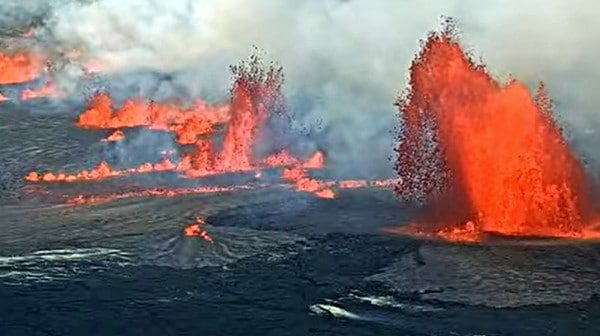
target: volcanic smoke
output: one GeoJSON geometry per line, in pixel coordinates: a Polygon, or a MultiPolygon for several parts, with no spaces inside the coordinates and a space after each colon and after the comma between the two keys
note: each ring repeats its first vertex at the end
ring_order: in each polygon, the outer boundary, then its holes
{"type": "Polygon", "coordinates": [[[397,102],[400,112],[401,132],[396,150],[398,154],[396,166],[400,179],[395,191],[405,200],[422,204],[424,210],[415,223],[394,231],[436,236],[443,239],[462,241],[478,241],[486,234],[512,236],[567,237],[586,238],[595,235],[591,229],[594,213],[587,177],[581,164],[571,151],[552,116],[551,103],[542,84],[533,99],[526,86],[515,80],[503,85],[494,80],[482,65],[477,65],[466,56],[454,36],[451,22],[444,30],[430,34],[411,66],[409,89],[397,102]]]}

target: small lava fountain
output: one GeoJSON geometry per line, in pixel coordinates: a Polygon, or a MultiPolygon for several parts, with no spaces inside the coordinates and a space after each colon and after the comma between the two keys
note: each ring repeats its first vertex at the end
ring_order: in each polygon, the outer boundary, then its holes
{"type": "Polygon", "coordinates": [[[411,66],[409,88],[396,104],[400,111],[401,132],[396,150],[398,154],[396,166],[400,179],[395,191],[406,201],[424,205],[412,224],[391,231],[439,238],[452,241],[479,241],[488,235],[577,238],[588,238],[600,236],[591,229],[596,218],[590,188],[591,184],[581,164],[570,149],[552,115],[552,105],[542,83],[533,99],[525,85],[515,79],[504,85],[494,80],[482,65],[478,65],[466,56],[455,37],[453,25],[450,21],[441,32],[431,32],[411,66]]]}
{"type": "Polygon", "coordinates": [[[32,80],[39,76],[44,67],[44,60],[35,54],[23,52],[19,52],[12,55],[7,55],[0,53],[0,85],[25,83],[32,80]]]}

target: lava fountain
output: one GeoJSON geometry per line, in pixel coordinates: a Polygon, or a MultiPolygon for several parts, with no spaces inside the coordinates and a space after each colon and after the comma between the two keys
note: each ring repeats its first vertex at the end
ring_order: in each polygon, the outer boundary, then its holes
{"type": "Polygon", "coordinates": [[[38,56],[33,54],[22,52],[11,55],[7,55],[0,53],[0,85],[25,83],[37,78],[44,69],[44,60],[38,56]]]}
{"type": "Polygon", "coordinates": [[[454,241],[479,241],[486,235],[587,238],[598,235],[590,229],[595,216],[588,179],[582,165],[571,151],[553,117],[551,103],[542,84],[533,98],[524,84],[515,80],[503,85],[494,80],[482,65],[478,65],[466,56],[454,35],[454,30],[451,24],[442,31],[431,33],[410,68],[409,89],[396,103],[400,111],[401,132],[396,150],[398,154],[396,166],[400,179],[395,191],[405,200],[423,205],[423,210],[413,224],[391,231],[431,236],[454,241]]]}

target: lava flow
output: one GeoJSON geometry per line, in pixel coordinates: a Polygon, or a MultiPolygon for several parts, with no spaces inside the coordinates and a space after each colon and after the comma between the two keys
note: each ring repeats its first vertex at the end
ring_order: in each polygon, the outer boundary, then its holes
{"type": "Polygon", "coordinates": [[[551,104],[542,86],[533,100],[525,85],[515,80],[505,85],[498,83],[488,74],[483,66],[474,64],[465,54],[453,36],[453,29],[450,27],[441,32],[431,34],[411,66],[409,92],[398,101],[402,125],[396,165],[400,178],[396,191],[406,200],[425,204],[426,211],[411,225],[392,231],[433,236],[454,241],[477,241],[488,235],[586,238],[598,235],[590,229],[594,215],[587,177],[581,164],[570,150],[552,116],[551,104]]]}
{"type": "Polygon", "coordinates": [[[197,216],[194,223],[186,227],[183,231],[184,235],[188,237],[199,237],[203,239],[208,242],[213,243],[213,239],[208,234],[202,227],[205,223],[205,222],[202,218],[198,217],[197,216]]]}
{"type": "MultiPolygon", "coordinates": [[[[322,181],[309,177],[306,170],[309,169],[318,169],[324,167],[324,156],[322,152],[318,151],[302,163],[298,162],[290,162],[286,165],[292,165],[283,169],[281,175],[282,179],[292,182],[294,187],[298,191],[308,192],[322,198],[332,199],[336,197],[335,193],[331,188],[336,182],[330,182],[322,181]]],[[[348,185],[342,183],[339,185],[343,188],[348,185]]]]}

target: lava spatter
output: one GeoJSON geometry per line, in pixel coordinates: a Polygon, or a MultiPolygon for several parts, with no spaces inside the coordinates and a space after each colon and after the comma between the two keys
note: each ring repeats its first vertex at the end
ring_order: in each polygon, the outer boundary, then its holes
{"type": "Polygon", "coordinates": [[[396,191],[406,200],[424,203],[427,213],[415,220],[416,224],[395,230],[437,236],[444,239],[476,241],[486,234],[518,236],[569,237],[588,238],[594,210],[590,199],[588,180],[581,164],[569,148],[552,116],[551,104],[543,87],[538,91],[537,98],[533,100],[525,85],[515,80],[505,85],[497,82],[488,74],[483,66],[474,64],[464,53],[460,45],[453,37],[453,27],[448,27],[442,32],[432,33],[411,65],[409,90],[397,103],[400,110],[401,131],[396,167],[401,179],[396,191]]]}
{"type": "Polygon", "coordinates": [[[231,90],[231,118],[226,129],[222,147],[216,158],[216,168],[220,170],[233,171],[250,169],[255,163],[253,159],[253,151],[255,143],[264,123],[271,114],[276,113],[283,104],[283,97],[281,90],[284,78],[282,68],[272,65],[266,68],[262,66],[261,60],[256,54],[251,56],[249,60],[231,68],[234,76],[234,83],[231,90]]]}

